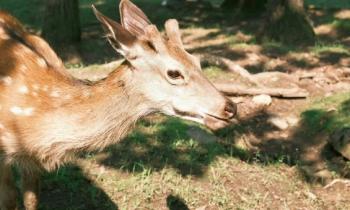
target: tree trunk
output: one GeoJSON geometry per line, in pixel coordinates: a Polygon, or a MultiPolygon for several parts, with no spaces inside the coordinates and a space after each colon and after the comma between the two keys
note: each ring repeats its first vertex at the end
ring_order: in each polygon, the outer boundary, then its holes
{"type": "Polygon", "coordinates": [[[221,4],[221,8],[228,11],[233,11],[235,10],[242,13],[249,14],[255,14],[260,13],[265,11],[265,5],[267,2],[267,0],[226,0],[221,4]]]}
{"type": "Polygon", "coordinates": [[[42,36],[47,40],[54,46],[59,46],[65,44],[71,44],[80,41],[81,36],[81,32],[79,16],[79,0],[45,0],[45,7],[44,22],[42,36]]]}
{"type": "Polygon", "coordinates": [[[268,40],[272,40],[288,44],[313,44],[315,41],[315,33],[312,26],[311,22],[307,16],[304,7],[304,0],[269,0],[267,7],[265,24],[260,28],[258,35],[259,40],[267,39],[268,40]]]}
{"type": "Polygon", "coordinates": [[[241,4],[242,0],[226,0],[221,4],[221,8],[227,10],[232,10],[237,9],[240,4],[241,4]]]}

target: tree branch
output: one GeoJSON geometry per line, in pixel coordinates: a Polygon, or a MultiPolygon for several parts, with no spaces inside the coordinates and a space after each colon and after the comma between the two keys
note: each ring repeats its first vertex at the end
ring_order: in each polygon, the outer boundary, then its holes
{"type": "Polygon", "coordinates": [[[297,88],[272,88],[259,86],[257,87],[249,87],[241,85],[234,84],[226,82],[227,83],[221,83],[217,82],[213,84],[222,92],[227,95],[233,96],[234,95],[257,95],[264,94],[276,97],[291,98],[305,98],[309,96],[309,94],[305,89],[297,88]]]}

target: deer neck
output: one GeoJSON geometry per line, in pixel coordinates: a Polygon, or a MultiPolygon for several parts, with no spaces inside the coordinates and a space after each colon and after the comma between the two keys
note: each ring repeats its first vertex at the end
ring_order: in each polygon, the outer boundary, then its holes
{"type": "MultiPolygon", "coordinates": [[[[41,122],[40,128],[41,136],[45,136],[38,145],[37,152],[44,154],[41,158],[50,157],[63,157],[68,153],[74,153],[77,151],[83,151],[100,150],[111,144],[115,143],[124,137],[140,117],[144,116],[152,112],[152,107],[154,107],[132,83],[132,71],[130,66],[126,64],[122,64],[118,69],[113,72],[105,79],[89,86],[85,84],[78,87],[78,93],[83,96],[72,100],[66,105],[47,115],[41,122]],[[89,91],[89,94],[84,95],[83,91],[89,91]]],[[[49,169],[54,168],[62,162],[60,161],[56,164],[56,160],[48,159],[47,168],[49,169]]]]}
{"type": "Polygon", "coordinates": [[[133,126],[138,119],[152,112],[153,105],[150,102],[138,89],[133,82],[132,72],[131,67],[128,63],[124,62],[119,68],[114,71],[105,79],[91,86],[91,98],[89,98],[84,105],[88,111],[86,116],[82,116],[81,120],[85,120],[84,127],[95,131],[85,137],[83,137],[87,142],[92,140],[95,143],[87,146],[93,148],[103,148],[108,145],[117,141],[124,137],[133,126]]]}
{"type": "Polygon", "coordinates": [[[102,81],[94,87],[94,92],[98,92],[96,94],[97,98],[91,108],[98,107],[100,109],[95,109],[101,120],[105,119],[106,121],[105,131],[102,132],[108,134],[103,138],[107,138],[116,141],[120,140],[133,126],[138,119],[152,112],[154,106],[139,90],[136,83],[134,85],[132,67],[127,63],[123,63],[120,67],[109,75],[106,79],[102,81]],[[98,100],[100,96],[103,97],[99,100],[98,100]]]}

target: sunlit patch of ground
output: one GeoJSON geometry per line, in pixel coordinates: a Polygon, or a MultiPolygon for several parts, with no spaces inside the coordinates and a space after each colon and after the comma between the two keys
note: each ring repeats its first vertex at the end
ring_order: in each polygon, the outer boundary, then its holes
{"type": "Polygon", "coordinates": [[[336,18],[341,19],[350,19],[350,11],[349,9],[345,9],[343,10],[342,10],[336,13],[335,16],[336,18]]]}

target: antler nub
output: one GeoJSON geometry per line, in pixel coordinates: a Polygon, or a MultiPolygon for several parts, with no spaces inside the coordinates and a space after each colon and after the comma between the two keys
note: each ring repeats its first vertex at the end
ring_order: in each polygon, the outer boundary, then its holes
{"type": "Polygon", "coordinates": [[[178,21],[174,19],[170,19],[166,21],[165,26],[166,33],[168,37],[170,42],[172,42],[176,45],[183,49],[183,44],[181,40],[181,33],[180,33],[178,21]]]}

